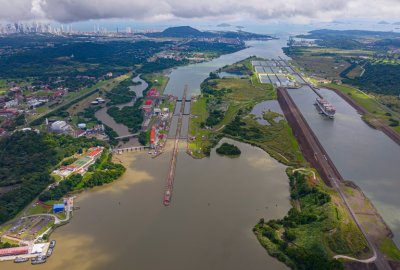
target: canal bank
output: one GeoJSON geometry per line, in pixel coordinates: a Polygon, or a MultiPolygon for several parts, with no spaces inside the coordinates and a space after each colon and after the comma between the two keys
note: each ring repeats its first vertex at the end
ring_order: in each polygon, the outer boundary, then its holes
{"type": "Polygon", "coordinates": [[[360,114],[349,104],[334,92],[327,89],[321,89],[320,93],[336,107],[337,111],[334,121],[319,115],[313,104],[317,95],[311,89],[307,87],[288,91],[298,107],[300,111],[330,157],[344,179],[352,181],[362,190],[375,206],[394,234],[394,240],[398,246],[400,243],[400,199],[397,195],[397,191],[399,184],[400,147],[382,132],[372,128],[365,123],[361,118],[360,114]]]}

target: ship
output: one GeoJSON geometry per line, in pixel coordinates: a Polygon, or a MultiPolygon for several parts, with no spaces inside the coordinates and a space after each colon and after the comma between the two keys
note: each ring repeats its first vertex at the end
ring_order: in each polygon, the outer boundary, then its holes
{"type": "Polygon", "coordinates": [[[31,262],[32,265],[41,264],[45,263],[47,261],[47,257],[45,256],[40,256],[42,255],[38,256],[32,259],[31,262]]]}
{"type": "Polygon", "coordinates": [[[26,262],[30,259],[29,258],[21,257],[17,257],[14,259],[14,263],[21,263],[26,262]]]}
{"type": "Polygon", "coordinates": [[[53,248],[49,248],[47,251],[46,256],[48,258],[52,255],[53,251],[53,248]]]}
{"type": "Polygon", "coordinates": [[[49,245],[50,248],[54,248],[56,244],[56,240],[52,240],[49,245]]]}
{"type": "Polygon", "coordinates": [[[320,113],[325,115],[332,119],[334,116],[336,112],[336,108],[326,100],[323,98],[316,98],[316,100],[315,104],[320,113]]]}
{"type": "Polygon", "coordinates": [[[164,199],[164,205],[167,206],[170,204],[171,194],[170,190],[168,190],[165,192],[164,199]]]}

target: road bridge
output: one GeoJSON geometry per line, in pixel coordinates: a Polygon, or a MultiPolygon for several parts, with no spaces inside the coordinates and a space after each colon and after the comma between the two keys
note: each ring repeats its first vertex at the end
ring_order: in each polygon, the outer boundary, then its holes
{"type": "Polygon", "coordinates": [[[120,154],[126,152],[130,152],[141,151],[146,150],[150,148],[149,146],[131,146],[133,147],[117,148],[113,149],[112,152],[115,153],[120,154]]]}
{"type": "Polygon", "coordinates": [[[138,137],[140,133],[138,132],[139,133],[130,134],[117,137],[114,138],[118,140],[120,139],[129,138],[138,137]]]}

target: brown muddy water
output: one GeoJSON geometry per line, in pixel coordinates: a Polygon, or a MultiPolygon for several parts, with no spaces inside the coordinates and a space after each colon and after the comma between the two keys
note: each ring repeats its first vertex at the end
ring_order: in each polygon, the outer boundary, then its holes
{"type": "MultiPolygon", "coordinates": [[[[252,227],[258,222],[259,218],[272,219],[283,217],[290,208],[288,179],[285,173],[285,166],[277,162],[262,150],[245,144],[234,142],[242,151],[242,155],[235,159],[219,156],[213,151],[210,158],[195,161],[185,153],[186,144],[182,143],[178,157],[177,170],[171,206],[165,207],[162,203],[164,185],[172,152],[168,151],[153,160],[146,152],[125,154],[115,156],[127,167],[127,171],[117,182],[79,194],[76,203],[82,208],[75,213],[71,223],[58,229],[51,238],[57,240],[57,246],[53,255],[46,264],[34,267],[45,270],[50,269],[75,269],[79,270],[98,269],[125,269],[136,270],[173,269],[181,270],[194,269],[269,269],[273,270],[288,269],[283,264],[268,255],[258,242],[252,231],[252,227]]],[[[0,266],[6,269],[33,269],[30,264],[5,263],[0,266]]]]}

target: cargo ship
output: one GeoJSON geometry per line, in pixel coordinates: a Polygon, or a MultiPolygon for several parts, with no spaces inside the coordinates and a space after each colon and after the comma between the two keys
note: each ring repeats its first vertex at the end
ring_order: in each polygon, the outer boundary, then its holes
{"type": "Polygon", "coordinates": [[[326,100],[323,98],[316,98],[316,100],[315,104],[320,113],[325,115],[332,119],[334,116],[336,112],[336,108],[326,100]]]}

